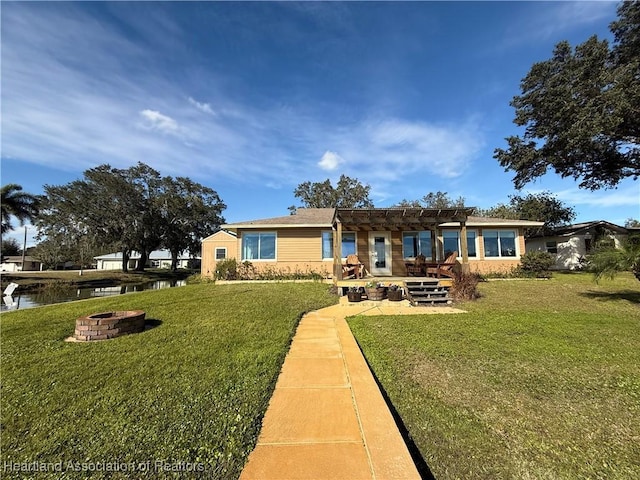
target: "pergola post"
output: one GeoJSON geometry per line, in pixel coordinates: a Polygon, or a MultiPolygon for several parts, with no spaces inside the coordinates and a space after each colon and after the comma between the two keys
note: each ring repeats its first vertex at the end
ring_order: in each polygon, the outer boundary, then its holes
{"type": "Polygon", "coordinates": [[[468,245],[467,236],[466,221],[460,221],[461,230],[460,234],[461,236],[460,241],[462,261],[462,273],[467,274],[470,272],[470,268],[468,254],[468,245]]]}
{"type": "Polygon", "coordinates": [[[333,276],[333,282],[335,286],[338,280],[342,280],[343,278],[342,261],[341,263],[342,253],[341,249],[342,243],[342,224],[339,218],[336,222],[333,234],[334,269],[333,276]]]}

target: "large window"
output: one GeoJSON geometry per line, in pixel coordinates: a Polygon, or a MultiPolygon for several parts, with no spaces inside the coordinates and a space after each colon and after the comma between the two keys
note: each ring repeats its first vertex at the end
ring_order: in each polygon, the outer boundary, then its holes
{"type": "MultiPolygon", "coordinates": [[[[458,256],[462,256],[462,249],[460,243],[460,230],[445,230],[443,233],[443,240],[444,258],[448,257],[453,252],[458,252],[458,256]]],[[[477,257],[476,240],[476,230],[467,230],[467,241],[468,257],[477,257]]]]}
{"type": "Polygon", "coordinates": [[[420,232],[403,232],[403,257],[406,259],[414,258],[420,254],[424,255],[427,259],[432,259],[432,248],[431,231],[422,231],[420,232]]]}
{"type": "Polygon", "coordinates": [[[261,232],[259,233],[244,233],[242,236],[242,260],[276,260],[276,233],[272,232],[261,232]]]}
{"type": "Polygon", "coordinates": [[[484,230],[483,233],[485,257],[516,257],[516,232],[512,230],[484,230]]]}
{"type": "MultiPolygon", "coordinates": [[[[345,258],[351,254],[356,254],[356,236],[355,232],[342,232],[342,257],[345,258]]],[[[322,258],[325,259],[333,258],[333,231],[326,231],[322,233],[322,258]]]]}

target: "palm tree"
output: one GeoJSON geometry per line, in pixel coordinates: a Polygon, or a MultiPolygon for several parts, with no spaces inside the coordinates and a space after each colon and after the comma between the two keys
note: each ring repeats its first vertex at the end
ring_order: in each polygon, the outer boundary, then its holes
{"type": "Polygon", "coordinates": [[[640,237],[631,237],[620,244],[620,248],[610,247],[605,247],[598,250],[588,257],[588,268],[595,276],[596,282],[603,277],[612,278],[618,273],[630,270],[640,281],[640,237]]]}
{"type": "Polygon", "coordinates": [[[28,193],[22,192],[22,186],[15,184],[8,184],[1,187],[1,192],[0,204],[1,212],[1,233],[3,234],[14,229],[11,223],[11,216],[16,217],[19,221],[21,226],[28,220],[32,222],[38,213],[38,207],[39,201],[37,197],[28,193]]]}

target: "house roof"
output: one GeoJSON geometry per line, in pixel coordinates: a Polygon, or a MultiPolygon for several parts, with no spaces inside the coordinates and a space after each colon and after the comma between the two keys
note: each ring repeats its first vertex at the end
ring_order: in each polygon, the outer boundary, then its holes
{"type": "Polygon", "coordinates": [[[218,231],[207,237],[202,240],[202,242],[207,241],[205,240],[210,240],[218,236],[227,236],[231,238],[229,239],[236,239],[237,237],[238,236],[234,233],[223,230],[218,230],[218,231]]]}
{"type": "Polygon", "coordinates": [[[597,227],[602,227],[608,230],[618,233],[628,233],[628,229],[624,227],[602,220],[598,221],[594,221],[578,223],[560,227],[553,229],[551,233],[552,236],[570,236],[582,233],[585,233],[597,227]]]}
{"type": "Polygon", "coordinates": [[[325,227],[330,228],[332,225],[332,221],[335,210],[334,208],[300,208],[293,214],[284,216],[253,220],[222,225],[222,228],[234,232],[238,229],[265,228],[265,227],[274,228],[315,227],[325,227]]]}
{"type": "MultiPolygon", "coordinates": [[[[20,255],[18,256],[4,256],[3,259],[3,263],[9,263],[22,264],[22,256],[20,255]]],[[[32,256],[26,254],[25,258],[25,262],[40,262],[40,260],[32,256]]]]}
{"type": "Polygon", "coordinates": [[[542,222],[469,216],[475,209],[468,207],[439,209],[435,208],[394,207],[390,208],[349,209],[345,208],[300,208],[292,215],[253,220],[223,225],[222,228],[229,230],[234,233],[239,229],[314,227],[321,227],[330,228],[339,220],[346,229],[367,230],[413,228],[455,227],[465,220],[468,227],[491,226],[539,227],[545,224],[542,222]]]}
{"type": "MultiPolygon", "coordinates": [[[[158,250],[152,251],[149,255],[149,260],[171,260],[171,254],[169,250],[158,250]]],[[[122,261],[122,252],[117,252],[94,257],[93,258],[97,260],[118,261],[122,261]]],[[[140,259],[140,252],[132,252],[130,256],[130,260],[140,259]]],[[[178,256],[179,261],[180,260],[193,258],[183,253],[178,256]]]]}

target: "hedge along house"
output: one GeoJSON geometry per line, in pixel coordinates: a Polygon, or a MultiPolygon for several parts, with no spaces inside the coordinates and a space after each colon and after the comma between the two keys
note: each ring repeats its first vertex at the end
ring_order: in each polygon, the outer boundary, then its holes
{"type": "MultiPolygon", "coordinates": [[[[356,254],[369,274],[375,277],[396,276],[407,276],[406,264],[422,253],[429,261],[442,261],[452,252],[457,251],[461,269],[480,273],[505,272],[518,265],[521,257],[525,252],[524,229],[543,226],[543,222],[476,217],[470,216],[474,208],[431,209],[398,207],[362,209],[322,208],[299,209],[293,215],[228,224],[222,226],[229,237],[235,236],[235,245],[228,244],[227,255],[241,261],[249,261],[258,268],[264,267],[295,271],[313,271],[333,277],[334,281],[342,280],[342,266],[348,254],[356,254]]],[[[214,251],[217,242],[211,236],[202,241],[202,274],[211,276],[215,272],[214,251]]]]}

